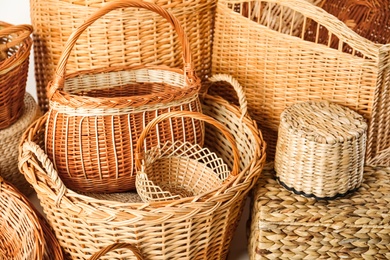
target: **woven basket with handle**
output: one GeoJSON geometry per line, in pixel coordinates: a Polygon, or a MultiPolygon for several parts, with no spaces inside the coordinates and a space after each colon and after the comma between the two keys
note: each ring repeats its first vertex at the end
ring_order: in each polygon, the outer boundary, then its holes
{"type": "MultiPolygon", "coordinates": [[[[45,139],[47,153],[67,187],[84,192],[119,192],[135,189],[135,170],[133,157],[135,145],[142,130],[148,122],[160,114],[170,111],[201,111],[198,94],[200,87],[200,80],[195,74],[188,39],[179,22],[171,13],[154,4],[138,1],[118,1],[108,3],[94,14],[71,35],[64,49],[53,80],[48,87],[48,96],[50,100],[45,139]],[[78,38],[89,26],[109,12],[124,8],[131,9],[131,7],[146,9],[159,14],[174,27],[179,37],[183,53],[184,69],[159,66],[138,65],[134,66],[115,66],[92,70],[82,71],[67,75],[66,70],[67,61],[78,38]]],[[[203,127],[201,122],[187,118],[169,120],[152,131],[146,140],[145,149],[168,140],[181,140],[202,145],[203,141],[203,127]]]]}
{"type": "Polygon", "coordinates": [[[32,26],[27,24],[19,25],[13,25],[0,21],[0,129],[6,128],[16,122],[23,112],[24,98],[28,73],[30,52],[32,45],[32,39],[30,36],[33,30],[32,26]]]}
{"type": "MultiPolygon", "coordinates": [[[[104,194],[100,194],[100,199],[78,193],[65,186],[43,148],[45,116],[38,120],[25,132],[20,148],[19,166],[26,178],[33,186],[49,221],[67,257],[79,259],[87,259],[100,250],[114,243],[128,243],[136,247],[145,259],[226,259],[231,241],[240,219],[247,195],[258,179],[265,162],[265,144],[255,122],[246,113],[245,101],[240,109],[219,97],[205,94],[202,98],[202,107],[205,114],[225,124],[236,140],[236,144],[240,154],[239,171],[234,181],[228,183],[204,196],[168,201],[145,203],[129,203],[116,200],[104,199],[104,194]]],[[[205,129],[205,147],[216,153],[231,169],[233,165],[232,150],[230,143],[223,134],[206,124],[205,129]]],[[[119,253],[121,258],[134,257],[133,253],[124,250],[119,253]]],[[[245,99],[239,90],[239,100],[245,99]]],[[[100,259],[113,259],[103,255],[100,259]]]]}
{"type": "Polygon", "coordinates": [[[212,73],[228,73],[238,80],[246,92],[248,99],[248,110],[253,119],[257,120],[268,146],[267,159],[273,159],[275,151],[280,115],[285,108],[298,102],[325,100],[347,107],[364,116],[368,123],[366,158],[366,163],[390,165],[390,130],[387,123],[390,119],[390,98],[388,94],[390,85],[388,61],[390,45],[375,43],[359,35],[341,21],[318,6],[304,0],[280,0],[246,1],[220,0],[217,5],[215,28],[213,42],[212,73]],[[327,45],[305,40],[306,30],[312,21],[316,21],[320,28],[326,28],[333,38],[338,38],[337,49],[327,45]],[[258,17],[262,17],[261,22],[250,19],[239,12],[242,5],[251,2],[251,10],[258,17]],[[354,53],[359,52],[360,56],[343,52],[343,47],[347,43],[354,53]],[[279,16],[275,17],[271,10],[279,10],[279,16]],[[292,15],[295,19],[284,19],[292,15]]]}

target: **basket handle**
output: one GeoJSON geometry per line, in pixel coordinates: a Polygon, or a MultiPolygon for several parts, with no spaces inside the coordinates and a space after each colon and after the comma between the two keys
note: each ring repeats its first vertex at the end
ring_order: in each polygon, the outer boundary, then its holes
{"type": "Polygon", "coordinates": [[[33,27],[32,26],[27,24],[16,25],[4,24],[7,26],[0,29],[0,37],[8,36],[12,34],[18,33],[17,37],[13,38],[12,41],[0,45],[0,52],[2,51],[6,51],[6,50],[19,44],[29,37],[33,31],[33,27]]]}
{"type": "Polygon", "coordinates": [[[102,256],[113,250],[119,249],[122,248],[126,248],[132,251],[138,260],[140,260],[144,259],[141,253],[138,248],[128,243],[114,243],[104,248],[92,255],[89,259],[90,260],[97,260],[102,256]]]}
{"type": "Polygon", "coordinates": [[[142,160],[144,159],[143,146],[144,141],[149,131],[162,121],[174,117],[189,117],[193,119],[197,119],[203,121],[212,125],[222,132],[230,143],[232,148],[234,161],[232,170],[231,175],[234,176],[238,175],[239,169],[239,151],[235,142],[234,138],[226,126],[211,117],[198,112],[188,111],[173,111],[162,114],[158,116],[148,123],[141,133],[137,141],[135,152],[135,164],[138,169],[141,169],[142,160]]]}
{"type": "Polygon", "coordinates": [[[47,96],[50,101],[56,90],[61,90],[64,84],[66,65],[71,52],[79,37],[87,27],[103,16],[111,11],[122,8],[130,8],[128,7],[143,8],[152,11],[160,15],[168,21],[174,28],[177,33],[183,49],[184,75],[188,83],[192,83],[195,76],[195,72],[193,67],[189,41],[185,32],[180,23],[174,15],[165,9],[156,4],[134,0],[116,0],[118,1],[113,1],[106,4],[92,15],[79,27],[71,34],[66,43],[57,66],[52,84],[49,84],[47,96]]]}

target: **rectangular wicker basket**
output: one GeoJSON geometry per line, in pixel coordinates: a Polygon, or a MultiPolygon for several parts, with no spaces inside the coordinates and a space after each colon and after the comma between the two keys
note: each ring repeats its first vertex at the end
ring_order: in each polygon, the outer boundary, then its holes
{"type": "Polygon", "coordinates": [[[390,45],[375,44],[354,32],[344,23],[309,1],[301,0],[267,0],[257,1],[235,0],[220,0],[217,5],[213,43],[212,72],[229,74],[236,78],[246,91],[248,99],[248,110],[253,118],[258,122],[268,146],[267,159],[272,159],[274,155],[278,128],[281,113],[286,107],[298,102],[313,100],[326,100],[348,107],[364,116],[369,124],[366,157],[369,164],[390,165],[390,128],[387,123],[390,119],[390,98],[388,94],[390,82],[388,60],[389,62],[390,45]],[[307,40],[306,30],[313,21],[317,23],[319,28],[327,28],[330,38],[339,40],[337,48],[307,40]],[[342,52],[345,45],[349,45],[351,53],[342,52]]]}
{"type": "Polygon", "coordinates": [[[265,170],[254,189],[254,195],[252,205],[251,224],[248,251],[251,259],[390,259],[390,214],[389,210],[390,198],[389,194],[390,186],[390,168],[377,168],[365,166],[363,185],[355,192],[347,196],[332,200],[317,200],[292,193],[283,187],[273,178],[274,174],[273,170],[265,170]]]}

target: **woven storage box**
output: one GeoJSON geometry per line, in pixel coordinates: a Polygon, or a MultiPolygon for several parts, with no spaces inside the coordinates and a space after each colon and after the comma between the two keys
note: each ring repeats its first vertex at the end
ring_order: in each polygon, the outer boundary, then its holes
{"type": "Polygon", "coordinates": [[[0,259],[13,259],[17,260],[32,259],[59,260],[63,259],[62,251],[52,231],[46,221],[23,194],[14,186],[0,177],[0,230],[0,259]]]}
{"type": "MultiPolygon", "coordinates": [[[[265,144],[254,122],[247,115],[243,116],[240,109],[231,105],[220,97],[205,95],[202,99],[203,113],[225,124],[236,138],[236,143],[240,153],[239,173],[232,183],[228,183],[221,188],[205,196],[171,201],[151,203],[128,203],[109,200],[101,198],[97,199],[77,193],[67,188],[60,179],[51,162],[42,149],[44,134],[45,117],[41,118],[26,131],[21,144],[19,166],[36,191],[44,212],[67,256],[76,259],[86,259],[100,250],[114,243],[128,243],[136,246],[145,259],[223,259],[227,257],[230,244],[244,207],[244,199],[257,180],[265,162],[265,144]]],[[[205,128],[205,145],[223,159],[230,168],[233,164],[231,147],[223,135],[207,124],[205,128]]],[[[100,257],[106,259],[133,256],[132,252],[122,251],[109,257],[100,257]]]]}
{"type": "MultiPolygon", "coordinates": [[[[134,149],[139,135],[148,122],[160,114],[170,111],[202,111],[198,94],[200,87],[200,80],[194,73],[191,53],[187,37],[177,19],[170,13],[157,5],[140,1],[117,1],[108,3],[91,16],[70,37],[65,47],[53,80],[48,87],[48,97],[50,101],[45,140],[47,154],[53,161],[55,167],[66,186],[74,190],[85,192],[120,192],[135,189],[134,149]],[[142,8],[160,14],[161,18],[172,25],[179,37],[183,52],[184,68],[173,68],[165,66],[156,66],[140,65],[128,67],[116,66],[93,70],[81,71],[66,76],[66,65],[76,42],[82,40],[78,37],[92,24],[106,14],[123,8],[130,9],[142,8]]],[[[201,122],[188,118],[167,120],[157,128],[152,130],[145,142],[146,149],[169,140],[180,140],[202,145],[204,130],[201,122]]],[[[96,30],[97,34],[103,33],[96,30]]]]}
{"type": "Polygon", "coordinates": [[[250,259],[390,259],[390,214],[389,210],[390,198],[389,192],[390,186],[390,170],[386,168],[377,168],[366,166],[364,172],[364,180],[360,188],[356,192],[335,200],[321,201],[310,199],[291,193],[277,183],[273,177],[275,173],[270,170],[263,171],[261,178],[253,190],[254,197],[252,207],[250,234],[248,250],[250,255],[250,259]]]}
{"type": "Polygon", "coordinates": [[[18,168],[18,149],[21,137],[23,133],[33,121],[37,119],[40,115],[40,109],[33,97],[29,93],[25,93],[24,99],[24,104],[21,117],[17,121],[7,128],[0,130],[0,175],[7,181],[14,185],[22,192],[26,195],[29,195],[33,191],[30,184],[26,180],[24,176],[20,172],[18,168]]]}
{"type": "Polygon", "coordinates": [[[282,112],[275,158],[275,168],[276,174],[281,184],[297,193],[316,198],[331,199],[358,188],[362,182],[366,141],[367,124],[363,117],[355,112],[345,107],[325,101],[310,101],[298,103],[289,107],[282,112]]]}
{"type": "Polygon", "coordinates": [[[234,138],[229,131],[223,124],[206,115],[196,112],[180,111],[164,113],[157,117],[146,126],[138,139],[136,149],[136,159],[135,163],[137,168],[136,183],[137,192],[144,202],[153,201],[160,201],[184,198],[189,197],[201,196],[220,188],[224,182],[230,181],[238,174],[239,160],[239,152],[236,146],[234,138]],[[144,141],[147,136],[149,131],[165,120],[168,120],[175,117],[187,117],[203,121],[210,124],[223,133],[230,144],[232,148],[234,161],[231,171],[221,158],[207,148],[203,148],[199,145],[181,141],[171,142],[167,142],[159,147],[153,147],[144,153],[143,146],[144,141]]]}
{"type": "MultiPolygon", "coordinates": [[[[173,29],[159,16],[141,9],[135,11],[123,9],[109,14],[89,27],[86,33],[82,35],[69,59],[69,63],[67,68],[70,73],[85,69],[94,69],[116,65],[152,64],[157,65],[164,65],[172,67],[183,67],[182,50],[171,43],[180,41],[173,29]],[[98,32],[102,31],[102,27],[106,29],[104,36],[98,32]],[[94,52],[87,52],[91,47],[94,52]]],[[[34,54],[36,85],[39,104],[43,112],[48,110],[48,99],[46,93],[46,88],[54,72],[64,46],[71,33],[84,22],[85,18],[90,16],[106,3],[114,0],[83,0],[79,1],[67,0],[30,0],[30,7],[31,17],[34,28],[34,54]]],[[[212,26],[216,0],[194,0],[190,1],[178,0],[147,0],[172,12],[177,18],[186,31],[194,56],[193,60],[195,69],[199,77],[203,79],[206,75],[210,74],[211,58],[211,48],[212,26]]]]}
{"type": "Polygon", "coordinates": [[[16,122],[23,112],[24,98],[28,73],[30,52],[32,45],[32,39],[30,36],[33,30],[32,26],[28,25],[13,25],[0,21],[0,129],[6,128],[16,122]]]}
{"type": "Polygon", "coordinates": [[[217,5],[215,28],[213,42],[212,73],[228,73],[238,80],[248,95],[248,110],[253,119],[257,120],[268,146],[267,157],[270,161],[274,158],[280,115],[285,108],[295,103],[310,100],[327,100],[347,107],[364,116],[368,123],[366,159],[368,163],[386,165],[390,164],[388,153],[390,146],[390,129],[385,125],[389,120],[389,96],[388,66],[389,45],[376,44],[355,33],[342,22],[319,7],[305,0],[276,0],[254,1],[220,0],[217,5]],[[303,39],[312,19],[332,33],[332,38],[338,38],[339,44],[337,49],[303,39]],[[262,17],[261,21],[257,19],[252,20],[238,12],[245,3],[252,2],[249,16],[262,17]],[[360,52],[360,56],[344,53],[341,47],[347,43],[355,52],[360,52]],[[285,21],[285,17],[295,17],[285,21]],[[274,12],[279,14],[276,18],[274,12]],[[257,9],[252,9],[256,5],[257,9]]]}

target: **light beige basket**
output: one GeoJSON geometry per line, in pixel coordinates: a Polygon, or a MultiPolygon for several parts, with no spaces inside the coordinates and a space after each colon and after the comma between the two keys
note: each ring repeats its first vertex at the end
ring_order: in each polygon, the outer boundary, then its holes
{"type": "Polygon", "coordinates": [[[390,118],[390,112],[389,79],[388,61],[390,45],[376,44],[360,36],[343,23],[319,7],[305,0],[272,0],[256,1],[234,0],[219,0],[217,6],[213,44],[212,73],[228,73],[238,80],[248,95],[248,112],[258,122],[268,146],[267,157],[270,161],[274,157],[280,116],[283,110],[294,103],[311,100],[327,100],[347,107],[364,116],[368,123],[367,146],[366,157],[367,163],[390,165],[390,128],[386,125],[390,118]],[[328,30],[331,37],[338,38],[339,42],[337,49],[303,39],[305,35],[305,30],[312,19],[328,30]],[[257,9],[249,8],[257,17],[261,17],[261,21],[249,19],[240,13],[242,6],[250,2],[253,7],[257,4],[257,9]],[[342,48],[346,43],[353,49],[353,53],[359,52],[361,56],[345,53],[342,48]],[[279,10],[279,15],[275,17],[275,10],[279,10]],[[285,16],[295,18],[285,20],[285,16]]]}
{"type": "MultiPolygon", "coordinates": [[[[114,243],[129,243],[136,247],[145,259],[223,259],[227,257],[232,238],[240,219],[247,195],[257,180],[265,162],[265,144],[255,122],[246,115],[242,115],[241,110],[219,97],[206,95],[202,99],[204,113],[225,124],[236,139],[236,144],[240,152],[239,172],[235,180],[204,196],[170,201],[149,203],[128,203],[104,199],[102,193],[99,199],[77,193],[67,188],[60,179],[51,162],[42,149],[45,117],[40,118],[26,131],[21,143],[19,165],[21,170],[37,192],[38,197],[49,222],[53,228],[66,256],[76,259],[87,259],[100,250],[114,243]]],[[[232,149],[223,134],[206,125],[205,146],[218,155],[231,168],[233,164],[232,149]]],[[[107,257],[102,255],[101,259],[134,257],[133,253],[123,250],[107,257]]]]}
{"type": "Polygon", "coordinates": [[[138,140],[136,148],[136,159],[135,163],[137,168],[136,183],[137,192],[144,202],[172,200],[181,198],[203,196],[207,193],[220,188],[224,182],[232,181],[238,173],[239,161],[239,152],[236,146],[234,138],[229,131],[223,124],[206,115],[196,112],[176,111],[178,112],[168,112],[157,117],[153,120],[145,127],[138,140]],[[205,149],[199,145],[181,141],[167,142],[144,152],[143,144],[150,130],[158,127],[159,123],[174,118],[183,118],[187,117],[203,121],[210,124],[223,133],[232,147],[234,162],[231,172],[224,161],[206,147],[205,149]]]}
{"type": "Polygon", "coordinates": [[[41,115],[40,109],[35,100],[29,93],[25,93],[24,98],[24,104],[22,110],[22,114],[14,124],[4,129],[0,130],[0,176],[17,187],[22,192],[27,196],[33,192],[31,186],[20,172],[18,168],[18,147],[23,133],[29,126],[29,125],[41,115]]]}
{"type": "MultiPolygon", "coordinates": [[[[88,32],[82,35],[73,53],[69,58],[69,64],[67,68],[70,73],[81,70],[94,69],[113,66],[125,66],[141,64],[158,65],[165,65],[171,67],[183,67],[182,56],[182,50],[175,45],[180,41],[171,27],[163,20],[159,16],[141,9],[135,11],[124,9],[107,15],[104,19],[98,21],[88,28],[88,32]],[[104,35],[95,32],[101,32],[105,29],[104,35]],[[91,48],[94,52],[88,52],[91,48]]],[[[43,112],[48,110],[48,102],[46,88],[54,72],[64,46],[71,33],[84,22],[85,18],[91,15],[104,5],[114,0],[30,0],[31,19],[34,30],[33,39],[36,85],[39,104],[43,112]]],[[[198,76],[203,79],[210,74],[212,26],[215,9],[216,1],[212,0],[147,0],[172,12],[179,21],[187,34],[193,54],[194,66],[198,76]]]]}
{"type": "Polygon", "coordinates": [[[288,189],[302,195],[319,199],[332,199],[357,189],[361,184],[363,178],[364,160],[365,156],[367,124],[364,118],[355,112],[345,107],[325,101],[309,101],[295,104],[282,111],[274,165],[277,177],[280,183],[288,189]]]}

